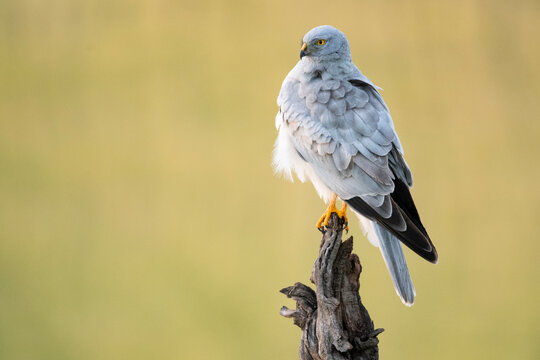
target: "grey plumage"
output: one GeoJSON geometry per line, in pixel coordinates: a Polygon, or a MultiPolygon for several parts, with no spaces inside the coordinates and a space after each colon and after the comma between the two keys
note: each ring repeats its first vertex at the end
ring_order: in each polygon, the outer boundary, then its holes
{"type": "Polygon", "coordinates": [[[350,204],[359,215],[370,240],[380,248],[398,293],[406,305],[414,302],[414,291],[399,240],[430,261],[436,262],[437,254],[420,220],[407,188],[412,185],[412,175],[403,155],[403,149],[394,128],[390,113],[376,86],[352,63],[348,42],[344,34],[331,26],[320,26],[307,33],[304,38],[305,48],[301,53],[301,59],[284,80],[278,99],[279,112],[276,117],[276,126],[280,132],[275,146],[274,161],[276,168],[289,176],[293,170],[302,181],[311,180],[320,196],[327,201],[335,194],[350,204]],[[394,192],[398,184],[400,193],[394,192]]]}
{"type": "Polygon", "coordinates": [[[377,223],[360,219],[366,232],[371,236],[375,237],[382,255],[391,277],[395,290],[405,304],[410,305],[414,304],[415,290],[408,269],[400,242],[396,237],[392,235],[377,223]]]}

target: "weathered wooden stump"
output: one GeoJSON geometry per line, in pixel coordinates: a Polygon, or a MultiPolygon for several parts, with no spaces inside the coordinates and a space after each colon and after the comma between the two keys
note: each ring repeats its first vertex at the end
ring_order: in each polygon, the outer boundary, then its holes
{"type": "Polygon", "coordinates": [[[373,360],[378,359],[378,341],[377,336],[385,329],[375,329],[367,310],[363,305],[359,293],[359,277],[362,269],[358,256],[352,253],[353,245],[352,236],[342,243],[343,221],[334,213],[331,217],[328,226],[323,232],[319,255],[312,270],[311,281],[316,287],[316,291],[301,283],[282,289],[282,293],[296,301],[296,310],[283,306],[280,312],[282,316],[293,318],[294,324],[300,327],[303,331],[300,345],[300,360],[373,360]]]}

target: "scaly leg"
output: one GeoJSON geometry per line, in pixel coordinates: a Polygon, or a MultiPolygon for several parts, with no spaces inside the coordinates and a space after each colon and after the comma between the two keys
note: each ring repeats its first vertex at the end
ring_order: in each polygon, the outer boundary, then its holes
{"type": "Polygon", "coordinates": [[[318,229],[321,229],[325,226],[327,226],[330,218],[330,215],[335,212],[340,218],[344,218],[345,224],[345,230],[348,232],[349,229],[347,216],[346,215],[347,205],[344,201],[341,211],[336,208],[337,195],[335,193],[327,208],[319,220],[316,225],[318,229]]]}

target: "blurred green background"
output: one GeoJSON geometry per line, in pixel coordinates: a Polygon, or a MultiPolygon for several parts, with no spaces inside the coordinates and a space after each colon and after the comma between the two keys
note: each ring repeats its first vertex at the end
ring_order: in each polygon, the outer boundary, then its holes
{"type": "Polygon", "coordinates": [[[381,88],[390,108],[416,181],[413,192],[423,220],[441,255],[437,267],[406,251],[418,295],[415,307],[405,308],[396,296],[378,250],[366,242],[355,220],[350,228],[364,268],[361,294],[377,326],[388,330],[380,336],[381,359],[540,358],[539,262],[540,198],[540,119],[540,3],[536,1],[351,1],[196,1],[148,0],[134,1],[2,0],[0,8],[0,359],[296,359],[301,330],[277,314],[281,305],[294,305],[277,291],[297,281],[308,283],[320,236],[313,226],[324,208],[311,185],[287,182],[274,176],[270,164],[274,137],[275,100],[284,77],[297,61],[301,36],[315,25],[332,24],[347,33],[355,62],[381,88]]]}

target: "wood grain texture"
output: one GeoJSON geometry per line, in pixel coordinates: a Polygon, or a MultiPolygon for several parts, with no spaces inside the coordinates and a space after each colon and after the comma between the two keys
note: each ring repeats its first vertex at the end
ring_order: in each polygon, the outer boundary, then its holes
{"type": "Polygon", "coordinates": [[[359,278],[362,268],[358,256],[352,253],[353,245],[352,237],[342,242],[343,222],[334,212],[327,227],[323,232],[319,254],[312,269],[311,281],[316,287],[316,291],[301,283],[282,289],[282,293],[296,301],[296,309],[290,309],[284,306],[280,310],[281,315],[293,319],[294,323],[302,329],[302,333],[299,356],[301,360],[373,360],[378,359],[378,335],[385,329],[375,329],[367,309],[363,306],[359,292],[360,283],[359,278]]]}

